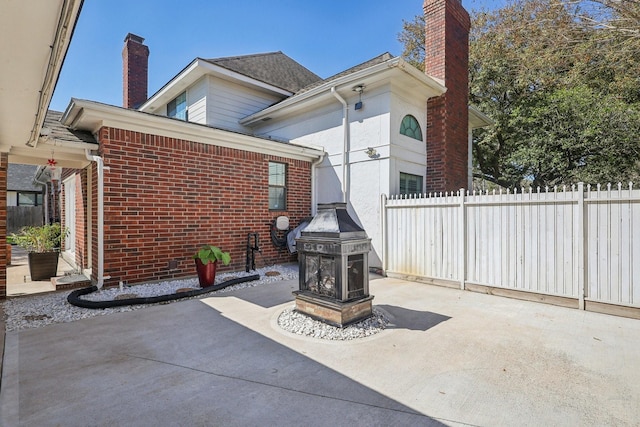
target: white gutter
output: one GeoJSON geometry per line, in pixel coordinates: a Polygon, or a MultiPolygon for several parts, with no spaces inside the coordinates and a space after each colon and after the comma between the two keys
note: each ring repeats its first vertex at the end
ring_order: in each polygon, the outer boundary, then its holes
{"type": "Polygon", "coordinates": [[[70,43],[83,2],[83,0],[65,0],[62,5],[59,19],[53,41],[50,47],[51,51],[44,78],[42,85],[39,91],[39,97],[36,112],[36,118],[30,136],[29,140],[26,145],[33,147],[37,147],[40,132],[42,128],[49,105],[70,43]]]}
{"type": "Polygon", "coordinates": [[[407,63],[402,58],[396,57],[389,60],[359,71],[354,72],[327,82],[300,94],[292,96],[272,106],[250,115],[239,120],[240,125],[250,126],[261,121],[267,117],[271,117],[275,114],[286,108],[303,102],[320,94],[326,93],[329,87],[349,86],[355,82],[361,82],[378,74],[385,72],[390,69],[397,69],[411,76],[435,93],[433,96],[439,96],[446,92],[446,88],[441,80],[429,76],[407,63]]]}
{"type": "Polygon", "coordinates": [[[108,105],[86,100],[72,99],[61,120],[62,124],[71,128],[85,130],[96,134],[101,127],[111,127],[173,138],[182,139],[205,144],[236,149],[277,156],[310,162],[315,161],[322,152],[321,147],[307,146],[281,142],[216,128],[201,124],[179,120],[153,114],[108,105]]]}
{"type": "Polygon", "coordinates": [[[317,212],[317,191],[316,186],[318,180],[316,176],[317,167],[323,162],[326,155],[327,154],[323,146],[322,151],[322,155],[316,161],[312,162],[311,167],[311,212],[314,217],[317,212]]]}
{"type": "Polygon", "coordinates": [[[104,282],[104,278],[108,279],[110,277],[104,277],[104,164],[103,159],[99,156],[93,156],[88,148],[85,152],[86,157],[88,160],[96,162],[97,168],[97,186],[98,192],[97,197],[98,205],[97,220],[98,234],[97,238],[98,258],[98,269],[97,276],[98,280],[97,285],[98,289],[102,289],[104,282]]]}
{"type": "Polygon", "coordinates": [[[331,87],[331,92],[336,99],[343,105],[343,141],[342,164],[342,184],[343,202],[347,204],[349,199],[348,194],[349,187],[348,184],[349,174],[348,161],[349,139],[348,116],[348,103],[339,95],[334,86],[331,87]]]}

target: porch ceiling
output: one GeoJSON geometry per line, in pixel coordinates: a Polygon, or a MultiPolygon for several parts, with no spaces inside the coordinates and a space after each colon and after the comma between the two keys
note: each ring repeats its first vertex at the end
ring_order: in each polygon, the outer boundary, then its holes
{"type": "MultiPolygon", "coordinates": [[[[51,0],[34,2],[21,0],[0,0],[0,51],[4,54],[0,67],[0,151],[9,153],[9,161],[13,163],[46,164],[46,159],[51,158],[51,150],[53,142],[40,137],[47,110],[84,0],[51,0]]],[[[60,166],[69,162],[67,167],[81,163],[84,149],[55,147],[60,166]]]]}

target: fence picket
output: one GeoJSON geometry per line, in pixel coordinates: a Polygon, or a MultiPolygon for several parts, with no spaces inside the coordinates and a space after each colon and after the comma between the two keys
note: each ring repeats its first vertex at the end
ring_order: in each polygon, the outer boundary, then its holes
{"type": "Polygon", "coordinates": [[[462,289],[469,283],[575,298],[583,309],[585,300],[640,308],[640,264],[633,257],[640,257],[640,191],[629,184],[628,189],[618,185],[579,186],[527,189],[523,188],[503,191],[461,191],[414,196],[399,196],[383,197],[383,263],[388,272],[426,278],[459,282],[462,289]]]}

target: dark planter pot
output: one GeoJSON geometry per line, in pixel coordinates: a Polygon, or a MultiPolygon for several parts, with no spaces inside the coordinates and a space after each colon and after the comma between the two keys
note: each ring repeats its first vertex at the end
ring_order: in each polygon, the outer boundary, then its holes
{"type": "Polygon", "coordinates": [[[199,283],[202,288],[207,287],[214,285],[216,275],[217,261],[204,265],[200,259],[196,258],[195,261],[199,282],[199,283]]]}
{"type": "Polygon", "coordinates": [[[28,253],[28,258],[31,280],[35,281],[38,280],[45,280],[57,276],[57,271],[59,255],[59,252],[55,251],[56,252],[46,252],[40,253],[32,252],[28,253]]]}

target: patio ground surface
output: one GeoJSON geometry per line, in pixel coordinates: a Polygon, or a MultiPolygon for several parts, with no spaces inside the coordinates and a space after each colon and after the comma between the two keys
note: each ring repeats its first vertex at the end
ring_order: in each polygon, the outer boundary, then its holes
{"type": "Polygon", "coordinates": [[[374,306],[386,312],[393,322],[386,330],[370,338],[344,342],[329,342],[285,333],[277,325],[277,315],[291,305],[297,281],[288,281],[134,311],[6,334],[6,340],[0,398],[0,426],[262,426],[423,425],[524,426],[528,425],[637,426],[640,414],[640,321],[385,278],[371,280],[374,306]]]}

